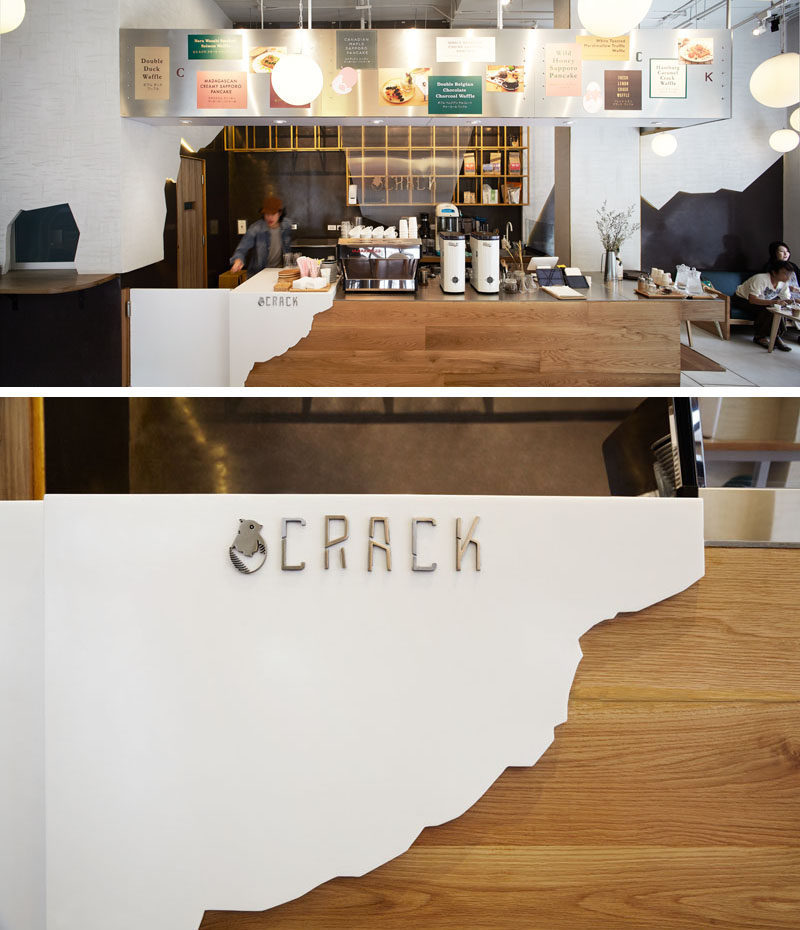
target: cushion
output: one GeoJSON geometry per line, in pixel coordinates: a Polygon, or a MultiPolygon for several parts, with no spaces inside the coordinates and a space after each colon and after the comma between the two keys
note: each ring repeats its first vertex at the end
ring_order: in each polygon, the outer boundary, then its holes
{"type": "MultiPolygon", "coordinates": [[[[735,292],[736,288],[756,272],[746,272],[709,270],[701,272],[701,278],[710,282],[715,289],[731,297],[735,292]]],[[[755,315],[755,309],[748,311],[735,306],[731,302],[730,313],[730,319],[748,320],[752,321],[755,315]]]]}

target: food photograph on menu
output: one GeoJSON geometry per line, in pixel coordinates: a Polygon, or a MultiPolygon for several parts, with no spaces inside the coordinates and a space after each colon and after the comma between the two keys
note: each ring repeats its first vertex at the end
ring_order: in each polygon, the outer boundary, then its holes
{"type": "Polygon", "coordinates": [[[713,38],[682,37],[678,41],[677,47],[678,57],[683,61],[690,64],[713,64],[713,38]]]}
{"type": "Polygon", "coordinates": [[[493,65],[486,68],[486,76],[487,92],[522,92],[525,88],[524,65],[493,65]]]}
{"type": "Polygon", "coordinates": [[[426,104],[428,97],[428,77],[431,67],[415,67],[407,70],[395,69],[379,69],[379,101],[381,105],[400,106],[420,106],[426,104]]]}
{"type": "Polygon", "coordinates": [[[250,49],[249,58],[249,71],[252,73],[271,73],[281,56],[286,54],[286,47],[267,47],[261,46],[250,49]]]}

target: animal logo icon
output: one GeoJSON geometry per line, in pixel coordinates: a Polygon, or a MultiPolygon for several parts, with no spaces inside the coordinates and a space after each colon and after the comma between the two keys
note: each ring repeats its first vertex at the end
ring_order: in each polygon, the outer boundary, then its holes
{"type": "Polygon", "coordinates": [[[265,564],[267,556],[267,547],[260,533],[264,526],[252,519],[240,519],[238,531],[234,540],[229,549],[229,556],[232,564],[239,572],[247,574],[255,573],[265,564]],[[240,558],[237,552],[246,557],[247,561],[240,558]]]}

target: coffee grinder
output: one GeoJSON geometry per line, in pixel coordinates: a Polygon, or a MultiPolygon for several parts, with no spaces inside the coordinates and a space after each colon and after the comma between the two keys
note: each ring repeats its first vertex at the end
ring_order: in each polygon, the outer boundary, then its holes
{"type": "Polygon", "coordinates": [[[439,235],[440,231],[459,232],[459,220],[460,214],[458,209],[455,205],[447,203],[442,203],[436,205],[436,220],[435,249],[437,254],[441,254],[439,235]]]}
{"type": "Polygon", "coordinates": [[[441,255],[440,287],[444,293],[464,293],[465,287],[465,233],[457,232],[441,231],[439,236],[441,255]]]}

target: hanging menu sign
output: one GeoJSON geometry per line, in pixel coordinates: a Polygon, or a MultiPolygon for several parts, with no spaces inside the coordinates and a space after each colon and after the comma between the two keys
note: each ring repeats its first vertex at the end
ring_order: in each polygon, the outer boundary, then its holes
{"type": "Polygon", "coordinates": [[[577,41],[581,48],[581,53],[583,61],[598,60],[616,60],[627,61],[630,57],[630,36],[626,34],[618,37],[604,37],[585,35],[577,36],[577,41]]]}
{"type": "Polygon", "coordinates": [[[349,67],[355,69],[377,69],[378,65],[377,56],[377,30],[336,30],[336,65],[338,69],[349,67]]]}
{"type": "Polygon", "coordinates": [[[240,60],[243,56],[241,35],[211,34],[189,34],[188,39],[188,59],[197,59],[240,60]]]}
{"type": "Polygon", "coordinates": [[[491,36],[448,36],[436,38],[436,61],[441,63],[450,62],[482,62],[491,63],[495,61],[495,38],[491,36]]]}
{"type": "Polygon", "coordinates": [[[686,64],[676,59],[650,59],[650,98],[685,98],[687,94],[686,64]]]}
{"type": "Polygon", "coordinates": [[[269,107],[273,109],[287,108],[300,109],[308,109],[311,105],[310,103],[296,104],[292,104],[285,101],[276,93],[271,80],[270,79],[269,98],[269,107]]]}
{"type": "Polygon", "coordinates": [[[247,109],[247,74],[243,72],[213,71],[198,71],[197,76],[197,109],[247,109]]]}
{"type": "Polygon", "coordinates": [[[169,82],[170,78],[170,48],[166,46],[158,46],[152,47],[136,46],[134,52],[135,100],[170,100],[169,82]]]}
{"type": "Polygon", "coordinates": [[[581,47],[576,43],[548,43],[545,48],[545,93],[546,97],[561,96],[581,96],[581,47]]]}
{"type": "MultiPolygon", "coordinates": [[[[626,118],[630,125],[650,126],[656,119],[672,126],[730,117],[732,42],[728,30],[645,29],[610,38],[581,35],[585,30],[316,29],[307,32],[307,52],[324,70],[323,92],[296,111],[317,120],[362,122],[386,118],[391,107],[404,119],[428,119],[428,76],[464,82],[463,91],[431,102],[431,119],[439,113],[474,114],[502,123],[510,119],[528,123],[535,119],[626,118]],[[632,71],[610,84],[605,109],[604,70],[639,70],[644,87],[640,105],[632,71]],[[693,62],[699,75],[688,94],[693,62]],[[482,84],[480,97],[471,85],[480,76],[482,84]]],[[[122,116],[175,122],[201,115],[220,125],[235,114],[258,121],[292,112],[270,89],[270,75],[280,60],[297,46],[297,29],[232,30],[120,29],[120,104],[122,116]],[[201,101],[219,101],[198,109],[195,74],[200,69],[210,72],[247,72],[246,107],[223,108],[220,94],[201,94],[201,101]]],[[[245,100],[245,87],[238,94],[245,100]]]]}
{"type": "Polygon", "coordinates": [[[469,114],[476,115],[482,114],[482,76],[429,76],[429,83],[428,114],[453,115],[469,114]]]}
{"type": "Polygon", "coordinates": [[[606,70],[604,74],[605,110],[642,110],[642,72],[638,70],[606,70]]]}

